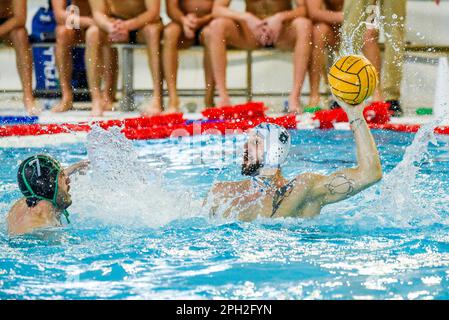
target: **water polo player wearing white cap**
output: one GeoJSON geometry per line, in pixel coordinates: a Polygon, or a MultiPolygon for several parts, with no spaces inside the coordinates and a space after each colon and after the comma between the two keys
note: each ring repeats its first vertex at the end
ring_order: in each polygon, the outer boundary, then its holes
{"type": "Polygon", "coordinates": [[[245,144],[242,168],[242,175],[250,176],[250,179],[233,182],[220,182],[215,184],[209,193],[204,206],[211,216],[231,217],[246,221],[250,221],[258,217],[312,217],[319,214],[322,207],[328,204],[341,201],[356,194],[372,185],[382,178],[382,170],[378,152],[373,138],[362,113],[363,105],[355,107],[344,104],[344,108],[348,115],[351,127],[354,134],[357,150],[357,167],[343,169],[328,176],[312,173],[301,173],[289,182],[282,175],[281,166],[287,159],[291,143],[291,137],[287,130],[277,125],[263,123],[248,132],[248,140],[245,144]]]}

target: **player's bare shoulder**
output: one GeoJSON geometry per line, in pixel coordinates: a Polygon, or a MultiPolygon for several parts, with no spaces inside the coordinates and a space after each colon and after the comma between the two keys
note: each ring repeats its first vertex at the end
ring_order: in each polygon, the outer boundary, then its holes
{"type": "Polygon", "coordinates": [[[8,220],[12,218],[18,214],[26,209],[26,204],[25,199],[21,199],[17,201],[16,201],[8,213],[7,218],[8,220]]]}
{"type": "Polygon", "coordinates": [[[18,230],[20,229],[20,223],[24,216],[26,212],[27,208],[26,204],[25,199],[21,199],[17,201],[16,201],[8,213],[6,219],[8,231],[9,234],[19,234],[18,230]]]}
{"type": "Polygon", "coordinates": [[[203,204],[203,210],[206,210],[210,216],[215,216],[222,206],[222,204],[227,202],[241,195],[244,189],[248,188],[247,183],[249,186],[249,181],[230,181],[226,182],[217,182],[213,185],[208,194],[203,204]]]}
{"type": "Polygon", "coordinates": [[[307,173],[303,173],[297,176],[294,180],[294,185],[295,189],[299,189],[302,191],[311,191],[317,182],[319,182],[323,177],[324,176],[319,174],[308,172],[307,173]]]}
{"type": "Polygon", "coordinates": [[[233,197],[236,194],[240,194],[243,190],[248,188],[250,184],[250,180],[245,180],[241,181],[232,181],[218,182],[213,185],[211,192],[214,195],[227,198],[233,197]]]}

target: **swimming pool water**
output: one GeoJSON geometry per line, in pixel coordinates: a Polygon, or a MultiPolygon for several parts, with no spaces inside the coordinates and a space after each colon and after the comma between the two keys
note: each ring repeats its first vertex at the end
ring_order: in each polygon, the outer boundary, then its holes
{"type": "MultiPolygon", "coordinates": [[[[129,142],[93,138],[94,142],[48,146],[44,151],[54,155],[66,165],[88,157],[93,158],[93,169],[85,176],[73,177],[72,188],[74,204],[70,211],[72,224],[61,230],[47,230],[31,236],[10,238],[6,234],[5,217],[14,200],[19,197],[15,179],[16,170],[20,160],[31,154],[42,152],[40,148],[0,148],[2,160],[0,175],[0,299],[84,299],[93,298],[116,299],[231,298],[256,299],[449,299],[449,140],[439,135],[437,145],[422,144],[408,149],[413,155],[402,161],[406,148],[411,145],[415,135],[381,131],[373,131],[378,144],[385,175],[381,183],[348,200],[326,207],[320,217],[311,220],[295,219],[258,220],[251,223],[210,219],[199,208],[213,181],[239,179],[239,163],[229,159],[222,162],[212,159],[211,152],[219,149],[221,138],[202,144],[164,140],[129,142]]],[[[293,131],[293,148],[283,173],[288,177],[307,171],[330,173],[337,169],[356,164],[351,131],[312,131],[293,131]]],[[[228,137],[225,141],[226,147],[236,143],[237,151],[241,150],[242,137],[228,137]]]]}

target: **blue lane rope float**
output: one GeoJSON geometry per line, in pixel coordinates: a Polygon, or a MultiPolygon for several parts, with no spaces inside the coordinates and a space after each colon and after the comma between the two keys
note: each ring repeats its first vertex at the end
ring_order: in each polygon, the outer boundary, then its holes
{"type": "Polygon", "coordinates": [[[38,122],[39,118],[38,116],[0,116],[0,125],[5,125],[24,124],[34,124],[38,122]]]}

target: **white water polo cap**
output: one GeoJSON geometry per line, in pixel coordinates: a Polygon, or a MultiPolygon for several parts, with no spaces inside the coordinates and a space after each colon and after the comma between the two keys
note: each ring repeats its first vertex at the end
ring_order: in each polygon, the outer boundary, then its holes
{"type": "Polygon", "coordinates": [[[263,123],[252,129],[252,133],[253,132],[264,140],[264,158],[263,167],[277,168],[286,161],[288,155],[290,150],[291,144],[291,137],[289,133],[285,128],[275,124],[263,123]]]}

